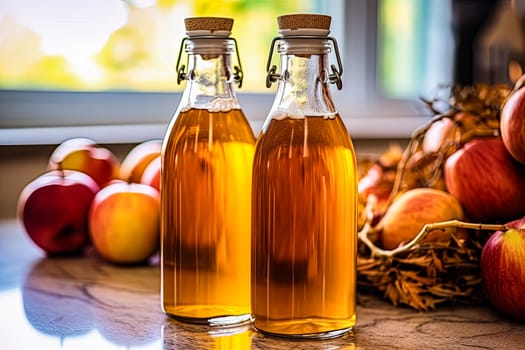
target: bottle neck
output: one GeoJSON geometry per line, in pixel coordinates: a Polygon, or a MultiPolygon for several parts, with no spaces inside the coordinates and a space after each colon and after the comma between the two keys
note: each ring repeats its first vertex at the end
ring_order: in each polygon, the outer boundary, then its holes
{"type": "Polygon", "coordinates": [[[281,75],[279,81],[278,88],[272,109],[272,118],[278,118],[280,119],[288,117],[297,118],[308,116],[314,116],[333,117],[337,112],[332,97],[329,86],[329,77],[328,54],[329,48],[321,48],[312,53],[301,54],[296,50],[288,50],[285,52],[281,52],[281,75]]]}
{"type": "Polygon", "coordinates": [[[207,43],[199,43],[198,41],[190,40],[186,48],[188,55],[188,68],[186,76],[186,86],[182,98],[183,108],[188,108],[207,109],[211,111],[225,111],[240,108],[233,86],[234,80],[231,63],[231,55],[232,49],[226,41],[219,39],[206,39],[207,43]]]}

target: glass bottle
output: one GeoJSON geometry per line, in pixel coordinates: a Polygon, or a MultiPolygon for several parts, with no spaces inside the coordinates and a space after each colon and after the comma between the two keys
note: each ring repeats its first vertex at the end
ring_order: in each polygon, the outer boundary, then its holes
{"type": "Polygon", "coordinates": [[[182,42],[177,67],[179,75],[178,80],[188,80],[181,101],[165,135],[162,152],[161,173],[161,297],[163,312],[182,321],[215,325],[225,325],[239,323],[250,320],[250,259],[251,177],[255,138],[237,99],[233,87],[234,83],[242,84],[242,70],[236,66],[232,71],[231,56],[236,51],[236,41],[229,37],[233,20],[226,18],[197,17],[185,19],[187,36],[182,42]],[[183,48],[188,56],[188,71],[183,65],[179,68],[183,48]]]}
{"type": "Polygon", "coordinates": [[[323,15],[286,15],[278,18],[280,36],[272,41],[268,63],[267,87],[274,81],[279,81],[274,103],[257,139],[253,168],[252,207],[252,314],[255,328],[265,333],[287,337],[310,338],[330,338],[350,332],[356,321],[357,190],[356,156],[351,139],[334,105],[328,83],[336,83],[338,88],[342,88],[341,79],[342,67],[335,39],[328,37],[331,17],[323,15]],[[280,54],[280,74],[275,65],[269,69],[275,43],[280,54]],[[331,43],[334,47],[339,67],[328,66],[331,43]]]}

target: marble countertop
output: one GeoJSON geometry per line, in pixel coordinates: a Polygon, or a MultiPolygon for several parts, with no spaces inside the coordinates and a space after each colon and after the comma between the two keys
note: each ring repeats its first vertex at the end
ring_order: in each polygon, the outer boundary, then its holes
{"type": "Polygon", "coordinates": [[[405,308],[395,307],[373,296],[359,295],[358,320],[354,333],[341,338],[323,341],[293,341],[266,337],[254,331],[247,325],[221,331],[177,322],[165,317],[160,308],[159,299],[159,266],[119,267],[105,263],[92,253],[86,256],[55,259],[47,258],[27,237],[17,221],[0,221],[0,348],[5,350],[38,348],[43,349],[249,349],[397,349],[525,349],[525,325],[507,320],[487,306],[480,307],[462,306],[440,307],[437,311],[424,313],[405,308]]]}

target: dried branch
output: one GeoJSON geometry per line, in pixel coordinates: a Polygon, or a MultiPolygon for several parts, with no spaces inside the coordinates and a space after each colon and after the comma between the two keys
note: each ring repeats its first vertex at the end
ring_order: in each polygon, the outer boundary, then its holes
{"type": "Polygon", "coordinates": [[[370,231],[370,227],[365,224],[362,230],[358,234],[358,238],[372,251],[372,256],[385,257],[390,257],[407,252],[415,247],[423,241],[433,230],[449,228],[461,228],[475,230],[479,231],[484,230],[492,231],[493,232],[499,230],[504,230],[508,228],[506,225],[496,224],[492,224],[472,223],[456,220],[452,220],[436,223],[426,224],[412,240],[405,244],[393,250],[385,250],[378,247],[368,239],[368,232],[370,231]]]}

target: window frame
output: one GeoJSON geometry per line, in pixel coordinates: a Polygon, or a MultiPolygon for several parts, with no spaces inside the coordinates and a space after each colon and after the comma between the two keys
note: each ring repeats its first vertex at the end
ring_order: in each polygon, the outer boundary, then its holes
{"type": "MultiPolygon", "coordinates": [[[[118,91],[106,92],[30,91],[16,91],[0,90],[0,144],[6,145],[29,144],[57,144],[70,137],[80,136],[92,138],[101,143],[132,143],[154,138],[161,138],[177,106],[181,96],[180,92],[159,93],[118,91]]],[[[412,131],[430,118],[430,112],[418,101],[388,99],[380,95],[376,88],[377,74],[376,69],[377,45],[377,13],[379,0],[364,1],[358,0],[337,0],[326,4],[326,13],[333,16],[331,35],[337,38],[343,58],[343,88],[340,92],[333,86],[332,93],[335,103],[352,137],[366,139],[383,138],[409,138],[412,131]],[[343,21],[337,18],[341,10],[344,14],[343,21]]],[[[246,93],[241,90],[236,92],[255,133],[259,130],[273,101],[274,90],[269,89],[267,94],[246,93]]]]}

